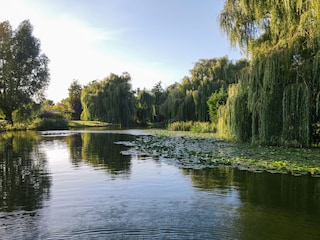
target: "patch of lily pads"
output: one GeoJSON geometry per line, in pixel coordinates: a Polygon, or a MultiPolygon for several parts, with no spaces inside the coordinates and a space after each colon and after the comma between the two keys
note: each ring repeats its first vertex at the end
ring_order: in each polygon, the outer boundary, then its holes
{"type": "Polygon", "coordinates": [[[225,166],[236,167],[240,169],[257,172],[266,171],[273,173],[283,173],[290,174],[297,176],[305,174],[309,174],[315,177],[320,177],[320,149],[316,148],[304,149],[278,147],[272,146],[255,146],[248,144],[242,144],[219,139],[210,136],[194,135],[178,135],[162,134],[158,134],[140,136],[130,143],[126,142],[127,150],[121,153],[125,155],[131,155],[155,157],[158,159],[169,162],[184,168],[191,168],[195,169],[211,167],[218,167],[225,166]]]}

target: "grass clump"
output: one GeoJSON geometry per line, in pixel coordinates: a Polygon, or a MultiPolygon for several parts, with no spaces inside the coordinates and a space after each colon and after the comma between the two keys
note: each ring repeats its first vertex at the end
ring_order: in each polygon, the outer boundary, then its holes
{"type": "Polygon", "coordinates": [[[190,131],[194,133],[214,133],[216,132],[216,128],[215,124],[207,122],[198,122],[188,121],[186,122],[180,121],[178,122],[174,122],[169,124],[167,128],[170,131],[190,131]]]}
{"type": "Polygon", "coordinates": [[[68,126],[71,128],[79,128],[96,127],[105,127],[109,126],[109,124],[105,122],[96,121],[92,121],[76,120],[71,120],[70,122],[69,120],[68,126]]]}

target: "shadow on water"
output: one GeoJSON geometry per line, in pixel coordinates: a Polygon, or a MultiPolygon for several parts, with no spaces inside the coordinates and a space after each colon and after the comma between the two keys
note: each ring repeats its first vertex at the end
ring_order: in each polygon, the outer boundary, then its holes
{"type": "Polygon", "coordinates": [[[47,166],[46,156],[39,144],[40,140],[39,135],[30,132],[26,133],[18,132],[20,133],[8,133],[0,135],[0,239],[31,239],[41,235],[41,230],[37,227],[41,221],[41,210],[46,202],[50,197],[51,178],[47,166]],[[17,225],[20,228],[17,230],[17,225]]]}
{"type": "Polygon", "coordinates": [[[273,174],[265,172],[258,173],[243,171],[233,168],[224,167],[222,168],[208,168],[199,170],[191,169],[183,169],[183,173],[190,176],[195,188],[204,191],[237,192],[237,198],[241,203],[238,212],[239,216],[237,225],[239,233],[239,239],[259,239],[277,239],[318,239],[320,232],[320,179],[311,177],[307,175],[298,177],[284,174],[273,174]]]}
{"type": "Polygon", "coordinates": [[[1,135],[0,148],[0,210],[5,211],[22,210],[31,211],[42,207],[43,200],[48,199],[51,182],[46,163],[45,153],[40,150],[39,143],[40,139],[38,135],[30,133],[9,133],[1,135]]]}

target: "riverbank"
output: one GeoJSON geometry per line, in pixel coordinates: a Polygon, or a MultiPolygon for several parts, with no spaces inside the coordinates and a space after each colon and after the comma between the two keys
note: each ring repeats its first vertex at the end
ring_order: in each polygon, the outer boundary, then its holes
{"type": "Polygon", "coordinates": [[[64,120],[63,124],[58,124],[54,122],[54,120],[50,122],[45,124],[41,123],[29,123],[31,124],[23,123],[17,123],[12,126],[8,124],[4,120],[0,120],[0,132],[3,131],[15,131],[36,130],[63,130],[70,129],[91,128],[98,128],[113,127],[117,127],[117,125],[110,124],[105,122],[95,121],[70,120],[69,121],[65,120],[64,120]]]}
{"type": "Polygon", "coordinates": [[[233,142],[215,138],[215,134],[205,133],[197,134],[189,132],[179,132],[163,130],[146,130],[152,135],[146,136],[141,136],[135,140],[134,146],[122,154],[133,154],[143,156],[150,156],[164,159],[164,160],[185,168],[201,168],[212,167],[229,166],[256,172],[265,171],[276,173],[291,174],[297,176],[304,174],[309,174],[315,177],[320,177],[320,148],[290,148],[271,146],[258,146],[247,144],[233,142]]]}

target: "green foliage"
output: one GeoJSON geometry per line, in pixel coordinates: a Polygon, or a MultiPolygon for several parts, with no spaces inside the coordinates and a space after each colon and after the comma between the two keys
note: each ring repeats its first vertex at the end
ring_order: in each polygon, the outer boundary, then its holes
{"type": "Polygon", "coordinates": [[[190,121],[184,122],[180,121],[182,122],[175,122],[168,124],[168,125],[167,129],[170,131],[190,131],[194,133],[215,133],[216,131],[216,125],[212,123],[206,122],[196,122],[190,121]]]}
{"type": "Polygon", "coordinates": [[[64,118],[68,120],[71,120],[72,118],[72,114],[73,112],[70,106],[70,102],[68,98],[62,100],[53,106],[48,109],[50,111],[55,114],[60,115],[64,118]]]}
{"type": "Polygon", "coordinates": [[[103,127],[104,128],[108,126],[109,124],[104,122],[94,121],[89,121],[75,120],[71,120],[70,122],[69,120],[68,126],[72,128],[99,128],[103,127]]]}
{"type": "Polygon", "coordinates": [[[69,97],[68,99],[70,107],[72,111],[72,119],[77,120],[79,120],[82,111],[81,96],[82,87],[78,81],[77,80],[73,80],[68,90],[69,92],[69,97]]]}
{"type": "Polygon", "coordinates": [[[161,85],[161,81],[160,80],[151,90],[151,92],[154,96],[154,115],[153,122],[162,122],[165,118],[161,112],[161,106],[165,101],[167,97],[167,92],[163,89],[161,85]]]}
{"type": "Polygon", "coordinates": [[[240,81],[238,84],[234,84],[229,86],[228,91],[228,98],[225,105],[221,105],[218,110],[217,135],[218,137],[228,139],[244,142],[249,140],[251,136],[251,116],[247,106],[247,101],[248,97],[246,93],[241,90],[247,85],[244,81],[240,81]]]}
{"type": "Polygon", "coordinates": [[[40,111],[40,104],[30,103],[29,104],[25,104],[21,106],[16,110],[13,113],[13,119],[15,123],[23,123],[27,124],[31,123],[34,119],[36,119],[40,111]]]}
{"type": "Polygon", "coordinates": [[[164,103],[162,104],[161,109],[162,114],[170,121],[209,121],[209,111],[207,103],[208,99],[212,94],[212,93],[218,91],[222,87],[226,89],[228,85],[237,81],[243,68],[249,65],[246,60],[240,60],[236,62],[229,61],[227,57],[221,57],[223,58],[205,59],[201,59],[195,64],[193,69],[190,70],[191,76],[183,78],[180,84],[176,83],[168,87],[167,92],[167,97],[164,103]]]}
{"type": "Polygon", "coordinates": [[[224,88],[221,88],[220,90],[213,93],[212,94],[209,98],[207,102],[209,110],[209,114],[211,122],[216,123],[217,123],[218,119],[218,110],[219,106],[224,105],[225,105],[226,102],[228,97],[227,93],[224,88]]]}
{"type": "Polygon", "coordinates": [[[68,122],[66,119],[62,118],[44,118],[40,119],[41,118],[34,120],[34,121],[30,127],[31,129],[44,130],[63,130],[68,129],[68,122]]]}
{"type": "Polygon", "coordinates": [[[155,96],[150,92],[144,89],[145,90],[138,90],[136,98],[136,119],[139,124],[145,125],[149,122],[152,122],[156,113],[155,112],[155,96]]]}
{"type": "MultiPolygon", "coordinates": [[[[249,136],[252,142],[262,144],[281,144],[299,146],[311,146],[312,133],[317,133],[313,128],[319,121],[319,113],[320,71],[320,2],[316,0],[308,0],[304,1],[298,0],[289,1],[267,0],[227,0],[220,16],[220,23],[221,27],[230,39],[232,45],[237,45],[251,57],[251,64],[246,76],[241,79],[248,84],[242,84],[237,87],[238,94],[235,100],[230,100],[229,114],[225,111],[224,119],[237,112],[236,105],[241,106],[242,111],[251,116],[250,127],[245,131],[237,131],[233,123],[234,119],[228,124],[230,133],[237,136],[240,132],[238,139],[245,139],[249,136]]],[[[242,122],[242,126],[246,126],[247,117],[236,120],[242,122]]]]}
{"type": "Polygon", "coordinates": [[[196,133],[216,133],[216,125],[215,123],[203,122],[194,122],[192,128],[191,127],[191,132],[196,133]]]}
{"type": "Polygon", "coordinates": [[[130,82],[131,78],[128,73],[124,73],[124,74],[120,76],[113,74],[106,78],[102,81],[93,81],[88,85],[83,88],[81,95],[81,102],[83,107],[83,111],[81,115],[81,120],[97,120],[111,123],[120,124],[123,126],[128,126],[132,122],[134,113],[134,98],[130,82]]]}
{"type": "Polygon", "coordinates": [[[191,131],[192,125],[193,127],[193,122],[191,121],[185,122],[179,121],[181,122],[175,122],[168,124],[167,129],[171,131],[191,131]]]}
{"type": "Polygon", "coordinates": [[[5,115],[7,120],[13,125],[13,120],[12,113],[22,105],[32,102],[36,98],[40,99],[43,95],[43,91],[49,83],[48,58],[40,52],[40,41],[32,35],[33,28],[29,21],[23,21],[14,32],[8,21],[0,23],[0,104],[0,108],[5,115]]]}

